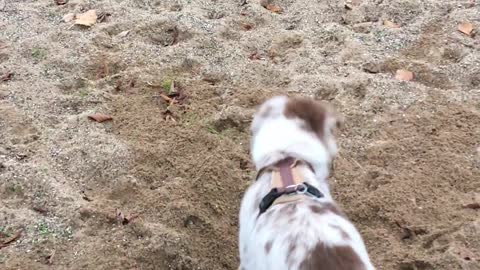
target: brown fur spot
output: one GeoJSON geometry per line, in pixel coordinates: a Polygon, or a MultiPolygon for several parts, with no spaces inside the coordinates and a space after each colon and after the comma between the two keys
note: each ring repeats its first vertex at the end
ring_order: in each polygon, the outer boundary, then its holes
{"type": "Polygon", "coordinates": [[[265,251],[267,255],[270,251],[272,247],[272,241],[268,241],[265,246],[265,251]]]}
{"type": "Polygon", "coordinates": [[[316,245],[314,249],[310,253],[307,257],[300,265],[299,270],[331,270],[333,269],[338,270],[366,270],[360,258],[350,246],[337,246],[329,247],[324,245],[320,243],[316,245]]]}
{"type": "Polygon", "coordinates": [[[304,121],[304,125],[301,126],[308,131],[313,132],[322,140],[324,139],[326,118],[327,118],[327,108],[320,103],[315,101],[311,99],[301,98],[295,98],[289,100],[285,108],[284,114],[288,118],[298,118],[304,121]]]}
{"type": "Polygon", "coordinates": [[[310,207],[311,211],[317,214],[321,214],[319,215],[326,214],[327,212],[331,212],[335,214],[340,216],[344,216],[344,215],[340,209],[336,205],[329,203],[325,203],[327,204],[320,204],[310,205],[310,207]]]}

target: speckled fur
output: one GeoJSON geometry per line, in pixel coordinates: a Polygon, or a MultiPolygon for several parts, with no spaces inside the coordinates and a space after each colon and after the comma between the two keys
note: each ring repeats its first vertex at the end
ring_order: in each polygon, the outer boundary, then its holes
{"type": "Polygon", "coordinates": [[[336,145],[332,130],[339,120],[336,114],[330,109],[310,99],[291,99],[284,97],[274,97],[263,104],[255,116],[251,127],[252,135],[251,151],[256,168],[260,169],[289,156],[304,160],[313,166],[314,172],[307,166],[301,166],[305,181],[316,187],[325,195],[321,199],[306,197],[298,201],[274,205],[259,217],[258,203],[270,191],[271,173],[265,172],[247,190],[241,204],[239,241],[241,270],[281,270],[285,269],[318,270],[322,269],[353,270],[369,270],[374,269],[371,263],[362,239],[355,227],[341,212],[331,197],[327,181],[329,166],[337,151],[336,145]]]}

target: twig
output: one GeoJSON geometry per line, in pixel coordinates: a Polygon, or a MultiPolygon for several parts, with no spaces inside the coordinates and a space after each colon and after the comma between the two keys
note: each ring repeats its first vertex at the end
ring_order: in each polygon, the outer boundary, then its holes
{"type": "Polygon", "coordinates": [[[21,229],[19,230],[14,234],[10,237],[6,239],[3,243],[0,243],[0,249],[5,247],[7,246],[18,239],[21,235],[23,230],[21,229]]]}
{"type": "Polygon", "coordinates": [[[50,255],[46,256],[46,261],[48,265],[52,265],[53,263],[53,259],[56,252],[56,250],[53,250],[50,255]]]}

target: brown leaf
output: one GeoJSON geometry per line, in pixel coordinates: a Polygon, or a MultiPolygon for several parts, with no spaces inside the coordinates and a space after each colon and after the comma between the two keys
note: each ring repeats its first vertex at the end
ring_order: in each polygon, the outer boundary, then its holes
{"type": "Polygon", "coordinates": [[[282,8],[281,8],[278,6],[271,4],[267,4],[265,8],[270,11],[274,13],[281,14],[283,12],[282,8]]]}
{"type": "Polygon", "coordinates": [[[68,22],[66,23],[73,21],[75,18],[75,14],[73,13],[67,13],[69,14],[65,14],[63,17],[64,22],[68,22]]]}
{"type": "Polygon", "coordinates": [[[473,32],[473,24],[468,22],[464,22],[460,24],[457,29],[462,33],[468,36],[471,36],[473,32]]]}
{"type": "Polygon", "coordinates": [[[471,204],[467,204],[462,207],[464,208],[472,209],[476,210],[480,209],[480,203],[469,203],[471,204]]]}
{"type": "Polygon", "coordinates": [[[241,26],[243,30],[248,31],[252,29],[253,27],[253,25],[248,23],[241,23],[241,26]]]}
{"type": "Polygon", "coordinates": [[[68,3],[68,0],[55,0],[55,3],[58,5],[64,5],[68,3]]]}
{"type": "Polygon", "coordinates": [[[1,243],[0,244],[0,249],[5,247],[17,240],[21,235],[23,230],[21,229],[14,234],[10,237],[6,239],[1,243]]]}
{"type": "Polygon", "coordinates": [[[84,13],[76,15],[75,24],[77,25],[81,25],[89,27],[93,25],[97,22],[97,15],[95,10],[90,10],[84,13]]]}
{"type": "Polygon", "coordinates": [[[410,81],[414,79],[414,74],[408,70],[400,69],[401,70],[397,70],[395,77],[398,80],[406,81],[410,81]]]}
{"type": "Polygon", "coordinates": [[[0,81],[4,82],[7,81],[11,80],[13,77],[14,73],[12,72],[6,72],[6,73],[0,76],[0,81]]]}
{"type": "Polygon", "coordinates": [[[87,116],[89,117],[88,118],[95,121],[100,123],[103,122],[111,120],[113,120],[113,118],[111,116],[100,113],[96,113],[92,115],[87,116]]]}
{"type": "Polygon", "coordinates": [[[397,24],[389,20],[384,20],[384,23],[383,21],[384,26],[388,27],[389,28],[399,28],[401,27],[397,24]]]}

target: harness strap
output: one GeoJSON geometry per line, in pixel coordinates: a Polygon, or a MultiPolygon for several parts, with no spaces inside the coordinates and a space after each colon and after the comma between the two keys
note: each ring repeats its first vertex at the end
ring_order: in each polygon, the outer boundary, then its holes
{"type": "MultiPolygon", "coordinates": [[[[317,188],[305,182],[304,182],[302,174],[298,165],[301,161],[289,157],[278,162],[272,166],[267,167],[260,170],[257,176],[257,178],[267,169],[272,171],[272,177],[271,184],[272,188],[268,194],[264,196],[259,206],[260,210],[260,214],[264,213],[272,204],[285,203],[296,201],[306,197],[305,195],[313,196],[319,198],[324,196],[317,188]]],[[[312,168],[307,162],[306,164],[311,168],[312,168]]]]}

